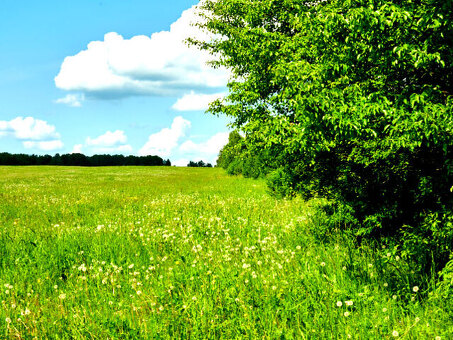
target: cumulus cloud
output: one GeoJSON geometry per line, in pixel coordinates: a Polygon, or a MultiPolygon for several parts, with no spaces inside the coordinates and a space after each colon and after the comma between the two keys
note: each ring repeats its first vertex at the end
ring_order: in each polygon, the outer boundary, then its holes
{"type": "Polygon", "coordinates": [[[205,94],[197,94],[193,91],[189,94],[187,94],[177,100],[175,104],[171,107],[175,110],[180,111],[193,111],[204,110],[208,109],[210,103],[225,96],[225,93],[205,94]]]}
{"type": "Polygon", "coordinates": [[[222,69],[213,69],[205,63],[213,58],[206,51],[200,51],[195,47],[188,47],[184,40],[190,36],[209,41],[209,37],[191,24],[200,20],[196,13],[197,9],[193,7],[183,12],[180,18],[172,24],[169,31],[163,31],[155,33],[150,36],[141,35],[126,39],[117,33],[111,32],[106,34],[103,41],[94,41],[89,43],[86,49],[73,56],[66,57],[61,66],[60,72],[55,78],[55,83],[58,88],[69,91],[78,91],[97,98],[115,98],[135,95],[178,96],[191,90],[208,93],[216,89],[225,87],[228,77],[226,70],[222,69]]]}
{"type": "Polygon", "coordinates": [[[127,142],[127,138],[123,131],[119,130],[113,131],[115,132],[108,131],[102,135],[98,137],[93,139],[89,137],[86,140],[86,145],[91,146],[111,147],[126,143],[127,142]]]}
{"type": "Polygon", "coordinates": [[[51,151],[55,150],[62,149],[64,145],[61,140],[53,140],[49,141],[25,141],[23,142],[23,146],[28,149],[38,149],[44,151],[51,151]]]}
{"type": "Polygon", "coordinates": [[[74,146],[71,152],[72,154],[75,153],[83,153],[82,151],[83,145],[81,144],[78,144],[74,145],[74,146]]]}
{"type": "MultiPolygon", "coordinates": [[[[93,153],[112,153],[117,152],[121,153],[130,152],[134,149],[127,143],[127,137],[123,130],[117,130],[113,132],[109,131],[95,138],[87,137],[85,142],[85,146],[89,148],[93,153]]],[[[74,146],[74,150],[81,150],[83,146],[82,143],[74,146]]]]}
{"type": "Polygon", "coordinates": [[[37,119],[30,117],[22,118],[24,117],[18,117],[8,121],[0,121],[0,136],[4,136],[11,135],[18,139],[23,140],[33,140],[42,141],[54,139],[59,139],[60,135],[56,131],[55,126],[49,124],[45,121],[37,119]]]}
{"type": "Polygon", "coordinates": [[[73,107],[81,107],[84,100],[84,96],[83,94],[79,95],[75,94],[69,94],[64,97],[56,100],[54,102],[58,104],[64,104],[73,107]]]}
{"type": "Polygon", "coordinates": [[[180,116],[175,117],[170,128],[165,128],[158,132],[149,136],[148,140],[144,146],[139,150],[139,155],[157,155],[163,157],[168,157],[172,152],[177,147],[180,140],[184,137],[191,126],[191,122],[187,120],[180,116]]]}
{"type": "Polygon", "coordinates": [[[228,143],[229,132],[220,132],[211,137],[205,141],[200,143],[196,143],[191,140],[186,141],[180,145],[179,150],[186,155],[190,156],[191,159],[195,161],[202,160],[214,164],[219,152],[222,148],[222,147],[228,143]]]}

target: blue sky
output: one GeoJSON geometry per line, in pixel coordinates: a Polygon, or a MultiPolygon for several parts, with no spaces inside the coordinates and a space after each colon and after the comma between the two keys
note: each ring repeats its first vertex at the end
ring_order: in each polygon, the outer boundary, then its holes
{"type": "Polygon", "coordinates": [[[46,154],[81,152],[87,155],[96,153],[153,154],[172,159],[173,164],[185,165],[189,160],[215,162],[219,149],[226,143],[228,134],[227,119],[203,113],[208,102],[223,95],[228,75],[226,71],[210,69],[205,63],[211,57],[193,48],[186,47],[182,42],[188,35],[202,37],[189,23],[196,19],[195,6],[199,1],[105,0],[101,1],[85,0],[74,1],[50,0],[24,2],[9,0],[1,0],[0,8],[0,152],[46,154]]]}

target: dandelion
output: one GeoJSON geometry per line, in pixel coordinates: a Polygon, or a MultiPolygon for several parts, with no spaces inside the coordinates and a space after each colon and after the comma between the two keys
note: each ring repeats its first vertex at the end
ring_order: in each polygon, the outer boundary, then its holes
{"type": "Polygon", "coordinates": [[[320,266],[321,265],[323,267],[327,264],[325,262],[321,262],[320,266]]]}
{"type": "Polygon", "coordinates": [[[197,299],[196,295],[195,297],[194,295],[192,298],[192,301],[196,301],[197,299]]]}
{"type": "Polygon", "coordinates": [[[393,300],[396,300],[397,298],[396,294],[395,296],[394,294],[392,297],[393,300]]]}
{"type": "Polygon", "coordinates": [[[384,307],[382,310],[384,313],[387,312],[387,308],[384,307]]]}
{"type": "Polygon", "coordinates": [[[418,286],[414,286],[412,289],[414,293],[415,291],[415,293],[419,291],[419,287],[418,286]]]}
{"type": "Polygon", "coordinates": [[[440,336],[436,336],[435,339],[436,340],[441,340],[441,337],[440,336]]]}
{"type": "Polygon", "coordinates": [[[337,301],[336,305],[337,307],[341,307],[343,305],[342,301],[337,301]]]}
{"type": "Polygon", "coordinates": [[[395,258],[396,261],[399,261],[400,259],[399,255],[398,257],[397,255],[395,258]]]}
{"type": "Polygon", "coordinates": [[[10,324],[12,321],[9,317],[6,317],[5,322],[6,320],[6,323],[10,324]]]}
{"type": "Polygon", "coordinates": [[[350,313],[346,311],[345,313],[344,311],[344,316],[347,317],[351,314],[350,313]]]}
{"type": "Polygon", "coordinates": [[[278,288],[275,286],[276,285],[272,286],[272,290],[276,290],[278,288]]]}
{"type": "Polygon", "coordinates": [[[142,293],[139,289],[136,293],[137,295],[141,295],[142,293]]]}
{"type": "Polygon", "coordinates": [[[397,337],[399,336],[399,332],[395,330],[392,332],[392,336],[397,337]]]}
{"type": "Polygon", "coordinates": [[[351,300],[347,301],[345,301],[345,304],[348,306],[352,306],[353,305],[353,301],[351,300]]]}
{"type": "Polygon", "coordinates": [[[61,293],[59,296],[60,301],[61,300],[64,300],[66,298],[66,294],[65,293],[61,293]]]}
{"type": "Polygon", "coordinates": [[[29,315],[31,313],[29,309],[27,307],[24,312],[25,315],[29,315]]]}
{"type": "Polygon", "coordinates": [[[418,317],[417,318],[416,316],[415,321],[417,324],[420,320],[420,318],[418,317]]]}
{"type": "Polygon", "coordinates": [[[295,247],[297,248],[295,249],[300,250],[301,248],[301,246],[299,245],[295,247]]]}
{"type": "Polygon", "coordinates": [[[134,266],[134,264],[131,264],[127,267],[130,269],[132,269],[134,266]]]}
{"type": "Polygon", "coordinates": [[[385,286],[383,287],[388,287],[388,283],[387,282],[383,284],[385,286]]]}

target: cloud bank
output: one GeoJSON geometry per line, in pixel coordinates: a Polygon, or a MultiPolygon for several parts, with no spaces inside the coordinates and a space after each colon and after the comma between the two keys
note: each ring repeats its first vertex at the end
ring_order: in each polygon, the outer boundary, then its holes
{"type": "Polygon", "coordinates": [[[55,78],[55,83],[57,87],[64,90],[81,92],[90,97],[103,99],[118,98],[137,95],[168,96],[180,96],[191,91],[207,94],[225,87],[228,77],[226,70],[222,69],[213,69],[205,63],[213,58],[206,51],[200,51],[195,47],[190,47],[184,42],[188,37],[209,40],[209,36],[190,24],[200,20],[196,13],[198,9],[194,6],[182,13],[181,17],[171,25],[170,30],[155,33],[150,36],[141,35],[126,39],[119,34],[114,32],[106,33],[103,41],[93,41],[88,44],[87,48],[73,56],[66,57],[61,66],[60,72],[55,78]]]}
{"type": "Polygon", "coordinates": [[[215,164],[219,151],[228,141],[229,132],[221,132],[214,135],[204,141],[196,143],[192,139],[189,134],[192,125],[191,122],[178,115],[173,121],[169,128],[165,128],[158,132],[150,135],[147,142],[139,151],[139,155],[157,155],[165,158],[169,157],[174,165],[185,166],[188,164],[189,160],[196,161],[202,160],[207,163],[215,164]]]}
{"type": "Polygon", "coordinates": [[[187,120],[180,116],[175,117],[170,128],[165,128],[158,132],[150,135],[147,142],[145,144],[139,151],[139,155],[157,155],[163,157],[167,157],[171,155],[173,151],[178,145],[179,141],[186,135],[191,126],[191,122],[187,120]]]}
{"type": "Polygon", "coordinates": [[[60,139],[60,134],[56,132],[55,126],[49,124],[45,121],[30,117],[17,117],[9,121],[0,121],[0,137],[9,136],[22,141],[23,146],[28,149],[37,149],[45,151],[57,150],[62,148],[63,144],[60,139]]]}

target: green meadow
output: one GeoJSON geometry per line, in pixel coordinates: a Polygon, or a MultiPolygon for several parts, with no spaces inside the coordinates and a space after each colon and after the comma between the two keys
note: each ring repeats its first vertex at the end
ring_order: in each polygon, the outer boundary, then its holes
{"type": "Polygon", "coordinates": [[[451,303],[436,292],[436,278],[416,275],[397,248],[376,250],[371,244],[356,244],[343,233],[333,233],[323,238],[315,231],[322,228],[322,216],[314,212],[313,203],[299,199],[279,200],[269,196],[264,181],[226,175],[223,169],[160,167],[0,167],[0,339],[373,339],[452,339],[451,303]]]}

